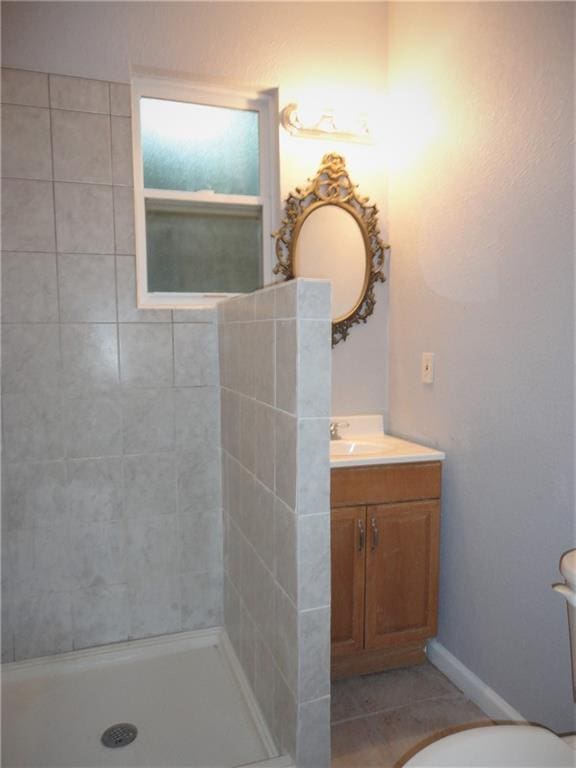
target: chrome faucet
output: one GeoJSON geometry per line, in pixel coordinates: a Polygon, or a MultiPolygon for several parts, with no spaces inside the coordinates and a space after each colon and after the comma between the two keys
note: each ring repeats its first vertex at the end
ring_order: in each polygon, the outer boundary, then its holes
{"type": "Polygon", "coordinates": [[[340,435],[338,431],[340,427],[348,427],[350,426],[348,422],[330,422],[330,440],[337,440],[341,439],[340,435]]]}

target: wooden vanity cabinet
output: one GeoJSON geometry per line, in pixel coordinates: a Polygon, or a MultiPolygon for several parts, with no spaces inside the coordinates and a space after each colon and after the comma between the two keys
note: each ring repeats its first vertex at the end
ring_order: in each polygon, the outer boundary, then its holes
{"type": "Polygon", "coordinates": [[[335,468],[331,471],[331,508],[332,609],[331,632],[333,678],[366,673],[424,662],[425,641],[436,634],[438,582],[441,462],[423,462],[415,463],[335,468]]]}

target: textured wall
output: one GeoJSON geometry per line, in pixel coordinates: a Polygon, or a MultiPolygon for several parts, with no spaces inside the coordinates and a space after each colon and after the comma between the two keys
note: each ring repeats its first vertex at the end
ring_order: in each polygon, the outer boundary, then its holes
{"type": "Polygon", "coordinates": [[[222,604],[218,360],[215,312],[137,311],[135,297],[129,92],[125,85],[4,69],[2,85],[3,240],[2,279],[3,533],[3,659],[27,658],[115,641],[220,624],[222,604]]]}
{"type": "Polygon", "coordinates": [[[395,243],[391,279],[390,425],[396,433],[441,446],[447,453],[443,499],[440,642],[523,715],[560,731],[574,729],[566,607],[551,590],[561,553],[574,544],[573,366],[574,170],[574,6],[570,3],[391,3],[390,8],[390,87],[417,83],[427,92],[438,117],[439,132],[415,164],[392,177],[390,193],[391,240],[395,243]],[[422,351],[436,351],[436,381],[431,387],[419,383],[419,364],[422,351]]]}
{"type": "Polygon", "coordinates": [[[222,434],[225,537],[224,552],[225,586],[225,626],[281,751],[290,753],[300,766],[328,766],[330,761],[330,554],[328,427],[330,396],[330,286],[327,282],[297,280],[219,305],[220,358],[222,393],[222,434]]]}
{"type": "MultiPolygon", "coordinates": [[[[191,77],[212,79],[246,87],[278,88],[280,108],[291,102],[304,100],[334,106],[360,103],[361,108],[379,107],[385,83],[386,57],[385,3],[337,2],[306,3],[274,2],[132,2],[3,3],[2,58],[5,66],[126,82],[135,68],[168,70],[191,77]]],[[[365,325],[355,327],[347,341],[336,348],[333,355],[333,413],[385,412],[387,383],[387,284],[376,287],[377,304],[374,317],[365,325]]],[[[340,151],[346,158],[351,177],[383,212],[381,223],[387,240],[386,187],[383,157],[379,146],[294,138],[280,130],[281,198],[315,174],[324,152],[340,151]]]]}

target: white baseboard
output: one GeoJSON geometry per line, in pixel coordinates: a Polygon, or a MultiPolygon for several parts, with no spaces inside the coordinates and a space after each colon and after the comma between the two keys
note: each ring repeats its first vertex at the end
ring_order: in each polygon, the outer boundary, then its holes
{"type": "Polygon", "coordinates": [[[484,711],[487,716],[496,721],[510,721],[522,723],[528,722],[524,717],[436,640],[432,640],[427,644],[426,653],[430,662],[449,678],[468,698],[484,711]]]}

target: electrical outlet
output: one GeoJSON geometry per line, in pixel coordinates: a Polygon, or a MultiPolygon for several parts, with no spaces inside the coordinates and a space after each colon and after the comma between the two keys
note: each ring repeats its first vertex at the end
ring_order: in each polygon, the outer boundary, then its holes
{"type": "Polygon", "coordinates": [[[434,382],[435,353],[427,352],[422,354],[421,365],[421,379],[422,383],[431,384],[434,382]]]}

